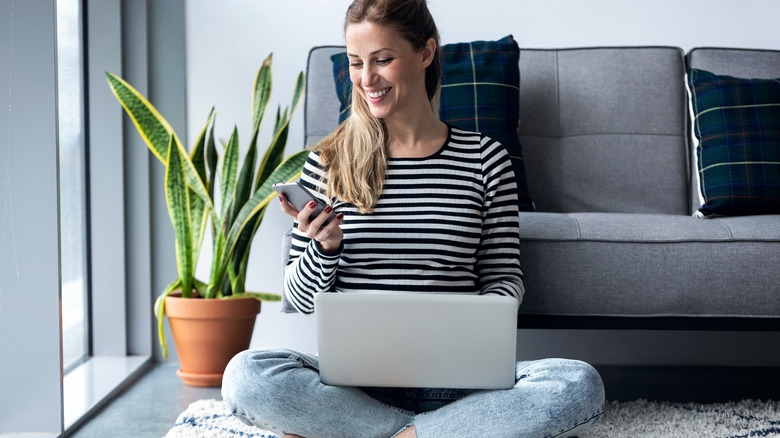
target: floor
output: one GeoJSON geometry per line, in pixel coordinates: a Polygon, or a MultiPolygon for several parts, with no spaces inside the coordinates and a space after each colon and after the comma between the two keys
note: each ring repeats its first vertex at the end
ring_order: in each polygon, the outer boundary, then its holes
{"type": "MultiPolygon", "coordinates": [[[[699,367],[619,367],[603,366],[597,368],[604,381],[608,399],[625,401],[639,399],[710,403],[751,398],[780,400],[780,381],[777,377],[780,368],[721,368],[699,367]]],[[[121,393],[94,417],[70,436],[76,438],[124,438],[163,437],[174,424],[177,417],[191,402],[201,399],[221,399],[219,388],[198,388],[184,385],[175,374],[178,365],[173,363],[154,366],[135,383],[121,393]]]]}
{"type": "Polygon", "coordinates": [[[91,419],[73,433],[70,438],[130,438],[163,437],[174,424],[177,417],[192,402],[202,399],[221,399],[220,388],[203,388],[184,385],[175,374],[179,363],[156,364],[134,383],[122,392],[91,419]]]}

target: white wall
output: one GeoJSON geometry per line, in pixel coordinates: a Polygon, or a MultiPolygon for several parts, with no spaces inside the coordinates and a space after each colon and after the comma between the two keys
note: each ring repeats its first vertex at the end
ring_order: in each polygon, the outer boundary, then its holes
{"type": "MultiPolygon", "coordinates": [[[[773,0],[660,0],[652,1],[600,0],[517,1],[513,0],[428,0],[444,43],[482,39],[497,39],[512,33],[521,47],[553,48],[601,45],[672,45],[688,50],[700,46],[714,46],[780,49],[780,36],[776,21],[780,6],[773,0]]],[[[256,71],[267,54],[274,51],[274,77],[272,101],[267,116],[272,119],[277,104],[288,105],[296,74],[305,69],[309,48],[320,45],[343,45],[343,17],[350,0],[222,0],[187,0],[186,5],[187,119],[188,137],[192,142],[200,132],[212,105],[216,106],[218,135],[226,141],[233,124],[237,124],[244,149],[249,135],[251,92],[256,71]]],[[[741,349],[739,355],[723,352],[721,334],[683,333],[532,331],[521,331],[520,340],[529,345],[523,357],[573,356],[598,363],[701,363],[725,365],[780,364],[780,356],[767,356],[759,346],[778,342],[776,334],[726,337],[741,349]]],[[[252,250],[248,289],[281,292],[281,264],[279,244],[283,232],[291,223],[275,208],[270,208],[259,231],[252,250]]],[[[312,318],[299,315],[281,315],[278,304],[267,304],[258,319],[252,346],[280,346],[314,352],[314,331],[312,318]]],[[[288,151],[297,150],[303,143],[302,107],[292,121],[288,151]]],[[[270,136],[270,121],[261,133],[261,147],[267,147],[270,136]]],[[[201,277],[207,277],[207,267],[200,266],[201,277]]]]}

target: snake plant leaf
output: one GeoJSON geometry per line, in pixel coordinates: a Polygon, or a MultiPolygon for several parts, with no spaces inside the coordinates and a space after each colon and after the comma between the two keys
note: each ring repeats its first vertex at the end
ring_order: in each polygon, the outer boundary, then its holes
{"type": "MultiPolygon", "coordinates": [[[[239,270],[235,284],[233,289],[235,293],[241,293],[245,292],[245,285],[249,254],[249,251],[245,250],[242,258],[234,257],[235,262],[239,265],[239,270]]],[[[267,207],[266,207],[255,216],[262,218],[267,207]]],[[[260,223],[256,221],[255,224],[260,223]]]]}
{"type": "Polygon", "coordinates": [[[241,233],[251,222],[251,219],[260,211],[276,196],[276,192],[272,189],[272,184],[278,182],[288,182],[293,181],[301,176],[301,171],[310,151],[306,150],[302,150],[292,155],[279,165],[276,169],[243,207],[237,217],[227,236],[226,245],[226,249],[223,255],[225,264],[232,258],[238,244],[241,233]]]}
{"type": "Polygon", "coordinates": [[[231,211],[229,222],[232,224],[242,205],[244,205],[251,195],[254,172],[257,160],[257,142],[258,136],[255,129],[249,148],[246,153],[243,164],[236,183],[235,202],[234,207],[231,211]]]}
{"type": "Polygon", "coordinates": [[[224,297],[222,299],[237,299],[241,298],[250,297],[263,301],[281,301],[281,296],[277,294],[267,293],[247,292],[243,292],[224,297]]]}
{"type": "Polygon", "coordinates": [[[165,298],[173,291],[181,287],[181,279],[177,279],[170,283],[166,288],[162,294],[157,299],[154,306],[154,313],[158,321],[158,337],[164,361],[167,361],[168,355],[167,344],[165,338],[163,319],[165,311],[165,298]]]}
{"type": "Polygon", "coordinates": [[[274,136],[278,135],[279,132],[285,122],[287,121],[288,117],[288,108],[285,108],[283,113],[281,114],[277,113],[276,122],[274,130],[274,136]]]}
{"type": "Polygon", "coordinates": [[[208,284],[198,280],[197,278],[194,278],[193,282],[193,286],[194,288],[201,297],[205,297],[207,292],[208,284]]]}
{"type": "Polygon", "coordinates": [[[190,160],[192,161],[193,165],[204,184],[208,186],[208,177],[206,171],[206,144],[207,132],[214,116],[215,107],[212,107],[209,114],[206,124],[202,130],[190,154],[190,160]]]}
{"type": "MultiPolygon", "coordinates": [[[[237,275],[232,263],[227,264],[228,279],[229,285],[227,291],[223,291],[223,297],[232,295],[233,292],[238,291],[236,282],[237,280],[237,275]]],[[[243,290],[239,291],[243,293],[243,290]]]]}
{"type": "MultiPolygon", "coordinates": [[[[258,171],[258,178],[255,185],[255,191],[263,184],[271,173],[278,167],[282,160],[287,139],[289,120],[302,98],[304,84],[303,73],[299,73],[288,118],[288,109],[285,109],[283,117],[277,110],[277,118],[274,130],[274,137],[264,156],[258,171]]],[[[232,261],[228,261],[228,267],[231,277],[232,293],[238,293],[243,292],[248,262],[249,248],[256,231],[263,218],[265,210],[265,205],[250,218],[238,237],[238,241],[232,254],[232,261]]],[[[237,195],[237,202],[236,207],[245,205],[245,199],[237,195]]],[[[236,221],[236,217],[239,212],[237,208],[231,218],[232,223],[236,221]]],[[[253,143],[256,143],[257,130],[253,136],[253,143]]],[[[241,181],[238,187],[242,187],[241,181]]]]}
{"type": "Polygon", "coordinates": [[[267,58],[263,62],[256,76],[253,95],[253,130],[258,132],[270,98],[272,85],[272,80],[271,69],[273,54],[269,54],[267,58]]]}
{"type": "Polygon", "coordinates": [[[184,175],[188,186],[197,197],[202,200],[207,210],[211,215],[212,222],[221,226],[220,218],[217,215],[214,205],[206,187],[189,157],[181,144],[177,143],[176,146],[179,151],[184,171],[184,175]]]}
{"type": "MultiPolygon", "coordinates": [[[[165,165],[167,158],[167,151],[170,135],[176,136],[174,130],[167,121],[147,99],[128,83],[114,74],[106,72],[107,80],[112,91],[132,120],[141,136],[153,154],[165,165]]],[[[178,137],[176,140],[179,144],[178,137]]]]}
{"type": "Polygon", "coordinates": [[[206,147],[206,155],[208,174],[210,177],[208,187],[208,192],[210,199],[214,200],[214,195],[216,176],[216,170],[219,158],[215,145],[214,134],[214,128],[216,124],[216,116],[215,114],[213,123],[210,130],[206,147]]]}
{"type": "Polygon", "coordinates": [[[281,123],[281,104],[277,109],[275,120],[273,138],[271,144],[266,150],[260,165],[255,182],[255,186],[254,191],[258,190],[268,176],[278,165],[281,161],[282,157],[278,150],[278,146],[274,148],[275,141],[273,140],[277,137],[281,123]]]}
{"type": "MultiPolygon", "coordinates": [[[[171,126],[150,102],[134,88],[124,80],[113,74],[106,72],[107,80],[112,91],[134,123],[139,133],[153,154],[165,165],[167,161],[168,150],[171,135],[174,139],[173,143],[183,150],[181,143],[171,126]]],[[[203,182],[185,151],[183,161],[187,183],[204,203],[212,214],[212,220],[217,221],[217,217],[210,198],[203,182]]]]}
{"type": "MultiPolygon", "coordinates": [[[[236,206],[242,206],[250,196],[257,155],[257,144],[260,127],[270,98],[272,83],[271,65],[272,65],[273,54],[269,54],[269,56],[265,59],[257,73],[253,93],[253,133],[251,139],[250,144],[239,178],[236,195],[236,206]]],[[[236,208],[231,216],[231,223],[240,209],[236,208]]]]}
{"type": "MultiPolygon", "coordinates": [[[[245,290],[246,276],[248,264],[249,253],[248,248],[243,252],[243,257],[233,256],[233,262],[228,264],[231,284],[231,294],[243,293],[245,290]]],[[[262,217],[267,206],[255,216],[255,218],[262,217]]],[[[249,231],[246,227],[244,232],[249,231]]]]}
{"type": "MultiPolygon", "coordinates": [[[[267,204],[256,211],[253,217],[248,220],[246,225],[239,235],[233,256],[232,264],[235,270],[238,271],[236,284],[242,288],[238,291],[244,290],[242,281],[245,281],[246,275],[248,268],[248,258],[250,246],[257,230],[263,219],[267,204]]],[[[298,173],[293,180],[299,177],[298,173]]]]}
{"type": "Polygon", "coordinates": [[[300,73],[297,79],[290,108],[289,117],[285,117],[285,120],[278,119],[277,124],[278,129],[275,128],[275,134],[271,144],[266,151],[259,168],[255,185],[255,191],[262,185],[274,169],[278,166],[281,161],[286,144],[289,127],[289,123],[303,96],[304,82],[304,78],[303,73],[300,73]]]}
{"type": "MultiPolygon", "coordinates": [[[[239,159],[239,144],[237,127],[234,128],[224,152],[221,173],[220,190],[221,188],[221,202],[222,204],[220,217],[224,220],[229,217],[228,213],[234,201],[234,197],[236,189],[237,172],[239,159]]],[[[229,222],[225,221],[226,225],[229,222]]]]}
{"type": "Polygon", "coordinates": [[[219,297],[225,282],[224,275],[225,269],[222,263],[223,255],[225,247],[225,233],[221,231],[215,232],[215,237],[213,243],[213,251],[211,269],[208,285],[204,298],[210,299],[219,297]]]}
{"type": "Polygon", "coordinates": [[[189,193],[186,183],[186,178],[179,149],[174,143],[174,137],[170,135],[170,141],[168,149],[167,167],[165,176],[166,200],[170,218],[174,229],[177,266],[182,288],[182,297],[187,298],[191,296],[194,273],[192,259],[192,231],[191,227],[189,193]]]}
{"type": "Polygon", "coordinates": [[[280,125],[281,117],[281,104],[277,109],[276,117],[275,118],[274,131],[274,136],[278,133],[280,125]]]}
{"type": "Polygon", "coordinates": [[[238,270],[234,288],[234,292],[243,292],[245,286],[246,276],[248,268],[249,250],[251,242],[262,220],[268,205],[260,209],[250,221],[241,233],[239,237],[239,241],[233,257],[233,263],[234,269],[238,270]]]}
{"type": "MultiPolygon", "coordinates": [[[[208,215],[205,209],[205,203],[198,197],[194,191],[191,191],[190,198],[191,220],[191,224],[193,239],[193,266],[197,266],[201,248],[206,228],[208,215]]],[[[190,155],[190,159],[202,182],[208,186],[208,180],[206,172],[206,161],[205,152],[206,134],[214,113],[214,109],[212,106],[206,125],[201,132],[190,155]]]]}
{"type": "Polygon", "coordinates": [[[194,191],[188,188],[190,205],[190,218],[191,222],[190,226],[193,239],[192,244],[192,265],[197,268],[200,253],[208,221],[208,211],[205,207],[205,203],[198,197],[194,191]]]}
{"type": "Polygon", "coordinates": [[[292,104],[292,109],[290,115],[291,118],[293,113],[300,102],[303,96],[305,87],[304,84],[304,75],[301,71],[297,77],[296,82],[293,93],[292,104]]]}
{"type": "MultiPolygon", "coordinates": [[[[278,157],[283,153],[288,136],[289,130],[289,119],[283,120],[283,121],[283,122],[279,130],[274,137],[270,146],[269,145],[269,150],[274,151],[279,151],[278,157]]],[[[272,162],[273,157],[271,155],[269,158],[269,164],[275,166],[269,168],[272,169],[278,166],[280,160],[273,160],[272,162]]],[[[265,180],[263,177],[261,184],[265,180]]]]}
{"type": "MultiPolygon", "coordinates": [[[[262,162],[258,171],[258,178],[256,182],[256,191],[266,181],[273,170],[277,168],[282,160],[287,140],[289,129],[289,120],[286,109],[284,119],[278,123],[282,128],[277,132],[265,154],[262,162]]],[[[263,211],[259,211],[249,222],[238,238],[238,243],[234,255],[234,268],[240,270],[245,270],[245,265],[247,263],[242,261],[245,257],[244,251],[247,251],[263,216],[263,211]]],[[[299,89],[295,94],[298,100],[293,101],[292,110],[294,112],[300,100],[302,94],[299,89]]],[[[298,86],[301,87],[303,82],[299,81],[298,86]]]]}
{"type": "Polygon", "coordinates": [[[281,162],[286,145],[287,139],[287,129],[282,127],[281,131],[277,132],[273,138],[265,154],[258,170],[257,178],[255,182],[255,190],[257,190],[265,181],[268,177],[281,162]]]}

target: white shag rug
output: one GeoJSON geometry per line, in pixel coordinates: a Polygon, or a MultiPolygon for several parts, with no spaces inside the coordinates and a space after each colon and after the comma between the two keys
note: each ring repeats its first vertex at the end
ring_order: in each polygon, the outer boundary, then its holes
{"type": "MultiPolygon", "coordinates": [[[[582,438],[734,438],[763,437],[780,438],[780,401],[763,402],[747,400],[733,403],[709,404],[654,402],[639,400],[630,402],[609,402],[604,415],[582,438]]],[[[245,425],[233,417],[222,400],[201,400],[193,403],[179,416],[174,426],[163,438],[278,438],[275,434],[245,425]]]]}

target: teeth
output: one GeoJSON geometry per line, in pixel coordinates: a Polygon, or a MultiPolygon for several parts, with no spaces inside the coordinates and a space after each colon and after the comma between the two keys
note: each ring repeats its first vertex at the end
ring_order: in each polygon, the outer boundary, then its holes
{"type": "Polygon", "coordinates": [[[372,98],[378,98],[386,94],[390,89],[388,88],[378,92],[367,92],[368,95],[372,98]]]}

